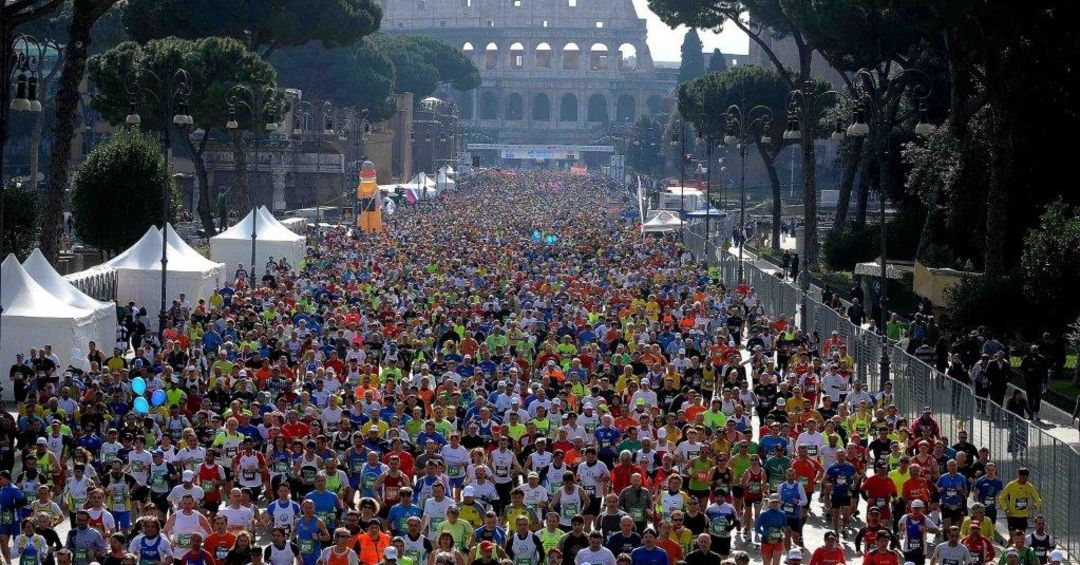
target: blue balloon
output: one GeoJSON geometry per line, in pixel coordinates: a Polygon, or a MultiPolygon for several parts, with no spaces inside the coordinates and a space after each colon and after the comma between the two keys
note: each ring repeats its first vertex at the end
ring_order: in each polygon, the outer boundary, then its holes
{"type": "Polygon", "coordinates": [[[137,413],[144,414],[148,413],[149,409],[149,405],[145,397],[140,396],[134,399],[133,408],[137,413]]]}
{"type": "Polygon", "coordinates": [[[132,381],[131,386],[133,393],[137,395],[141,395],[145,393],[146,389],[146,384],[145,380],[141,377],[135,377],[132,381]]]}
{"type": "Polygon", "coordinates": [[[159,389],[154,392],[151,397],[151,401],[152,405],[156,407],[163,405],[166,401],[166,394],[164,390],[159,389]]]}

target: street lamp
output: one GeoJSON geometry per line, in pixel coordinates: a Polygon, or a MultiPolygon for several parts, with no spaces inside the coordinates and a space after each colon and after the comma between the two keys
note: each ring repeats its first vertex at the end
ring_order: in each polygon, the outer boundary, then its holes
{"type": "Polygon", "coordinates": [[[769,133],[773,118],[773,113],[771,109],[763,105],[757,105],[746,111],[739,104],[733,104],[726,110],[727,131],[723,140],[726,145],[736,144],[739,151],[740,165],[740,240],[738,250],[737,281],[741,284],[743,277],[743,254],[745,231],[745,166],[747,145],[760,128],[761,134],[760,143],[769,144],[772,140],[769,133]]]}
{"type": "MultiPolygon", "coordinates": [[[[6,142],[9,116],[9,110],[15,112],[40,112],[42,108],[38,98],[38,81],[37,64],[44,55],[45,49],[44,43],[30,35],[18,34],[11,39],[10,49],[5,49],[6,60],[0,61],[0,110],[0,248],[4,231],[3,221],[7,183],[4,173],[4,146],[6,142]],[[16,92],[9,105],[11,78],[10,73],[16,73],[16,92]],[[30,50],[36,50],[36,55],[30,50]]],[[[0,304],[0,320],[4,309],[0,304]]]]}
{"type": "MultiPolygon", "coordinates": [[[[142,122],[138,109],[139,99],[156,103],[161,114],[161,134],[160,138],[163,157],[167,166],[171,142],[171,138],[169,134],[170,122],[183,132],[183,127],[193,125],[193,119],[189,112],[189,102],[191,95],[191,82],[188,73],[182,68],[162,78],[148,69],[141,70],[138,75],[129,75],[125,85],[130,101],[130,111],[125,120],[126,124],[132,127],[138,127],[142,122]],[[143,86],[140,82],[144,79],[148,79],[151,86],[143,86]]],[[[166,174],[162,184],[162,236],[161,281],[158,337],[160,347],[164,347],[164,331],[167,319],[166,308],[168,248],[168,234],[170,203],[170,179],[166,174]]]]}
{"type": "Polygon", "coordinates": [[[672,147],[681,147],[680,160],[680,204],[679,217],[681,222],[679,227],[680,241],[684,241],[684,236],[683,227],[685,212],[684,202],[685,198],[685,166],[687,162],[686,145],[687,123],[680,119],[676,121],[673,128],[671,144],[672,147]]]}
{"type": "MultiPolygon", "coordinates": [[[[880,290],[879,294],[881,350],[879,365],[880,381],[881,385],[889,381],[891,366],[889,355],[887,325],[888,321],[887,304],[887,259],[885,191],[882,190],[879,196],[880,247],[880,290]]],[[[920,137],[928,135],[934,131],[934,127],[928,120],[927,100],[931,92],[932,82],[927,74],[916,69],[907,69],[890,78],[892,85],[899,85],[902,91],[909,88],[908,81],[915,81],[911,88],[912,93],[918,102],[918,121],[914,132],[920,137]]],[[[871,129],[867,119],[867,109],[881,110],[875,107],[876,96],[880,94],[874,86],[872,71],[861,68],[856,75],[855,88],[858,101],[853,123],[847,128],[846,135],[853,137],[864,137],[870,134],[871,129]]]]}
{"type": "MultiPolygon", "coordinates": [[[[235,84],[226,93],[226,102],[230,118],[225,127],[232,132],[238,145],[243,144],[243,134],[236,119],[236,109],[244,109],[253,120],[257,114],[264,118],[264,131],[271,132],[278,130],[277,116],[276,89],[268,86],[257,91],[243,84],[235,84]]],[[[258,216],[255,198],[246,186],[252,219],[251,244],[251,260],[249,280],[250,289],[253,293],[256,287],[257,230],[258,216]]],[[[234,163],[239,178],[246,178],[246,159],[240,157],[243,161],[234,163]]],[[[241,156],[246,155],[244,150],[237,151],[241,156]]]]}
{"type": "Polygon", "coordinates": [[[784,140],[799,140],[803,150],[804,210],[803,254],[798,279],[802,293],[801,308],[803,329],[808,332],[808,297],[810,285],[809,266],[817,261],[817,197],[815,185],[815,162],[813,156],[813,147],[815,126],[824,109],[824,104],[828,98],[843,99],[843,96],[834,90],[829,90],[819,93],[815,91],[814,81],[806,80],[801,87],[793,89],[787,97],[788,125],[783,134],[784,140]]]}

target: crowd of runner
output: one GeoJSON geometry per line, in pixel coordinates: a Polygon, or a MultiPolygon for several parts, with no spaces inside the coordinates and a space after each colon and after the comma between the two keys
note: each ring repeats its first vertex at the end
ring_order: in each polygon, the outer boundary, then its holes
{"type": "Polygon", "coordinates": [[[89,371],[66,370],[46,344],[10,368],[18,414],[0,416],[0,544],[4,564],[41,565],[514,565],[839,564],[853,560],[869,565],[1046,564],[1063,560],[1040,510],[1043,500],[1023,469],[1014,477],[999,477],[993,461],[963,433],[945,438],[929,410],[912,422],[898,415],[891,390],[865,391],[843,339],[832,335],[819,343],[783,319],[767,319],[752,287],[726,288],[708,269],[684,259],[676,239],[641,236],[624,195],[601,179],[560,174],[488,171],[437,199],[399,208],[379,236],[363,236],[342,228],[323,235],[302,266],[269,263],[253,290],[244,271],[210,297],[175,300],[162,347],[125,332],[113,352],[88,347],[89,371]],[[821,544],[802,537],[808,520],[827,531],[821,544]],[[1012,532],[1004,548],[993,541],[998,523],[1012,532]],[[59,524],[71,525],[64,540],[55,530],[59,524]]]}

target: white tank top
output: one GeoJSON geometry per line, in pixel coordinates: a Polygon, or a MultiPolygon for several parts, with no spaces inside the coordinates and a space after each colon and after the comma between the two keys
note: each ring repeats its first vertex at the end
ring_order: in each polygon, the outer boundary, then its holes
{"type": "Polygon", "coordinates": [[[296,555],[294,552],[291,544],[287,542],[284,548],[279,549],[275,545],[271,544],[268,546],[269,556],[267,560],[267,565],[294,565],[296,555]]]}
{"type": "Polygon", "coordinates": [[[189,541],[192,533],[199,533],[205,538],[208,534],[201,525],[199,520],[200,514],[194,511],[188,515],[181,511],[175,514],[175,519],[173,527],[173,555],[175,559],[181,559],[183,555],[190,550],[190,546],[189,541]]]}
{"type": "Polygon", "coordinates": [[[425,545],[426,537],[421,535],[413,541],[407,533],[403,536],[405,549],[404,550],[404,555],[413,558],[414,563],[425,563],[427,560],[427,551],[425,545]]]}

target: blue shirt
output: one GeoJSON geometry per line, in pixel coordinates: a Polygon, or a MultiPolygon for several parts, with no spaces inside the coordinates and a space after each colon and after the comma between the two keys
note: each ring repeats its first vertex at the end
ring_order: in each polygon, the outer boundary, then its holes
{"type": "Polygon", "coordinates": [[[845,497],[850,495],[851,488],[855,472],[854,466],[847,462],[843,463],[835,463],[828,468],[825,473],[825,478],[833,488],[833,496],[845,497]]]}
{"type": "Polygon", "coordinates": [[[388,521],[393,535],[404,535],[407,531],[408,519],[413,516],[420,518],[422,517],[422,510],[417,504],[410,504],[408,507],[400,503],[390,508],[388,515],[388,521]]]}
{"type": "Polygon", "coordinates": [[[311,491],[305,498],[305,500],[310,500],[314,503],[315,511],[315,515],[323,519],[328,529],[331,530],[336,526],[335,516],[338,505],[338,498],[336,494],[327,490],[322,491],[311,491]]]}
{"type": "Polygon", "coordinates": [[[615,427],[600,427],[594,432],[599,448],[598,453],[614,455],[616,446],[621,438],[621,433],[615,427]]]}
{"type": "Polygon", "coordinates": [[[770,508],[760,514],[755,524],[755,530],[758,534],[763,542],[770,543],[782,542],[787,522],[787,517],[785,513],[777,509],[770,508]]]}
{"type": "Polygon", "coordinates": [[[954,509],[962,506],[967,494],[967,482],[966,478],[958,473],[955,476],[945,472],[937,481],[937,486],[941,494],[941,503],[954,509]]]}
{"type": "Polygon", "coordinates": [[[996,508],[997,498],[999,494],[1004,488],[1004,483],[1000,478],[996,477],[991,479],[985,475],[976,480],[975,484],[976,500],[982,503],[989,509],[996,508]]]}
{"type": "Polygon", "coordinates": [[[630,555],[632,565],[668,565],[668,555],[663,549],[656,547],[650,549],[642,546],[633,550],[630,555]]]}

